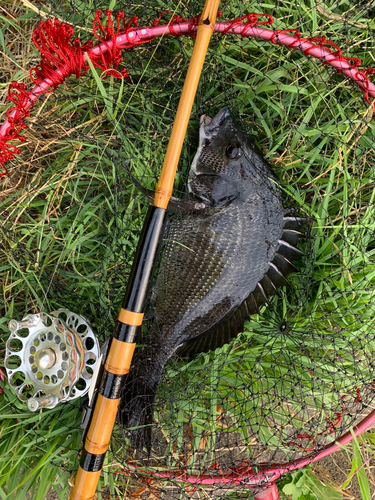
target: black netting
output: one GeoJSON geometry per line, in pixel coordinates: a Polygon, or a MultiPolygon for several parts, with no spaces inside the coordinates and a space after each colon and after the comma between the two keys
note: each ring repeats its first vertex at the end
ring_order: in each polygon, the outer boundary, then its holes
{"type": "MultiPolygon", "coordinates": [[[[280,183],[284,206],[289,216],[298,218],[302,235],[297,246],[305,254],[294,262],[298,270],[287,276],[291,286],[282,286],[246,321],[244,331],[228,344],[213,351],[185,357],[173,356],[167,365],[156,396],[151,453],[132,448],[130,431],[116,424],[105,466],[104,487],[111,483],[107,471],[122,475],[124,487],[150,498],[192,498],[191,491],[215,499],[257,481],[254,475],[262,469],[295,462],[299,457],[314,456],[370,413],[375,395],[374,349],[374,196],[373,107],[356,83],[309,54],[258,39],[213,33],[176,176],[174,197],[187,197],[189,169],[198,146],[200,115],[213,116],[226,105],[242,128],[256,142],[280,183]]],[[[102,344],[112,333],[124,294],[137,241],[149,203],[130,178],[128,171],[147,189],[154,189],[161,169],[194,42],[191,37],[166,36],[122,52],[129,78],[95,79],[91,70],[79,79],[69,78],[55,90],[40,97],[30,114],[21,153],[7,164],[9,175],[1,178],[1,291],[0,312],[3,343],[8,337],[7,321],[11,318],[20,320],[27,314],[66,308],[87,318],[102,344]]],[[[265,28],[277,30],[298,29],[303,38],[323,37],[341,48],[345,57],[361,58],[363,68],[372,65],[373,39],[373,9],[370,3],[292,2],[222,2],[222,20],[232,20],[249,12],[266,13],[274,17],[274,24],[265,28]]],[[[57,434],[51,461],[54,473],[65,480],[78,468],[80,400],[32,415],[6,385],[1,410],[26,423],[41,456],[52,445],[45,442],[54,428],[66,429],[64,436],[57,434]]],[[[83,42],[90,38],[96,9],[109,7],[101,2],[34,3],[35,11],[8,5],[20,17],[19,28],[30,38],[30,26],[53,16],[72,24],[83,42]]],[[[138,26],[149,26],[163,11],[172,9],[183,18],[192,18],[202,11],[203,2],[156,2],[112,4],[110,8],[124,11],[127,20],[138,14],[138,26]]],[[[26,71],[39,62],[36,50],[20,72],[12,62],[3,81],[19,80],[31,86],[26,71]]],[[[152,344],[152,304],[137,344],[152,344]]],[[[144,362],[136,351],[134,365],[144,362]]],[[[183,288],[176,296],[177,303],[183,295],[183,288]]],[[[4,33],[11,39],[12,26],[4,33]]]]}

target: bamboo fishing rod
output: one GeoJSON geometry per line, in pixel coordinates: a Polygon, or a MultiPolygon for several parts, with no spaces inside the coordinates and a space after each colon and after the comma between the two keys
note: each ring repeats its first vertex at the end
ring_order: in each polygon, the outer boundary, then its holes
{"type": "Polygon", "coordinates": [[[167,149],[160,177],[156,187],[153,205],[149,207],[136,252],[123,303],[104,364],[104,368],[99,384],[98,394],[88,426],[75,483],[70,496],[70,500],[93,500],[114,425],[124,383],[130,367],[135,347],[135,339],[137,331],[143,320],[148,285],[153,276],[161,242],[166,211],[173,187],[177,167],[208,45],[213,32],[220,0],[206,0],[198,25],[197,35],[167,149]]]}

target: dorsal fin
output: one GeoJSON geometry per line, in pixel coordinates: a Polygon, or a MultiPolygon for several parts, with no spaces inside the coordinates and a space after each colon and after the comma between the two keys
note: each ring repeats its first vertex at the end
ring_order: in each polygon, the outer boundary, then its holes
{"type": "Polygon", "coordinates": [[[290,243],[295,246],[297,245],[300,238],[304,236],[302,232],[291,229],[286,229],[284,228],[282,236],[282,240],[283,240],[290,243]]]}
{"type": "Polygon", "coordinates": [[[267,274],[267,272],[259,283],[261,285],[267,296],[267,297],[278,293],[276,285],[273,282],[267,274]]]}
{"type": "Polygon", "coordinates": [[[277,252],[282,254],[283,256],[287,258],[289,262],[291,262],[295,259],[303,255],[304,255],[304,253],[296,247],[290,243],[280,238],[278,247],[277,252]]]}

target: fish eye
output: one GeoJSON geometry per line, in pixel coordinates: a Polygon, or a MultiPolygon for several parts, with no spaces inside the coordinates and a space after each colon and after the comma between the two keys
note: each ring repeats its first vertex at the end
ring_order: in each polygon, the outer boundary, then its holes
{"type": "Polygon", "coordinates": [[[240,149],[235,145],[237,144],[229,144],[226,149],[226,156],[231,159],[233,159],[240,155],[240,149]]]}

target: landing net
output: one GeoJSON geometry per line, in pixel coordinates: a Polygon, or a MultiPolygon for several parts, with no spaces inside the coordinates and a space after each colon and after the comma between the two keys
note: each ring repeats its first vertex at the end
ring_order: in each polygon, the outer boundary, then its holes
{"type": "MultiPolygon", "coordinates": [[[[198,145],[200,115],[212,116],[226,105],[268,160],[283,190],[283,205],[294,216],[304,220],[304,236],[297,245],[305,254],[295,264],[299,270],[287,276],[291,286],[282,287],[246,323],[243,333],[224,347],[191,357],[171,358],[157,393],[150,454],[131,448],[130,431],[117,424],[105,464],[103,489],[116,478],[129,494],[150,498],[191,498],[192,493],[214,497],[229,495],[233,488],[262,487],[273,477],[260,474],[278,466],[293,467],[302,456],[312,458],[371,412],[375,395],[374,334],[374,143],[372,66],[374,14],[371,4],[337,6],[332,2],[229,2],[222,2],[220,21],[230,28],[212,36],[175,181],[174,197],[184,197],[188,193],[187,176],[198,145]],[[269,37],[247,36],[254,29],[271,30],[269,37]]],[[[28,127],[7,133],[26,138],[5,143],[8,174],[1,177],[0,257],[2,301],[0,307],[2,342],[7,342],[9,318],[20,320],[26,314],[65,308],[86,317],[102,344],[110,336],[120,308],[142,224],[149,202],[129,177],[128,171],[146,188],[154,190],[163,160],[193,45],[197,15],[202,11],[203,2],[116,3],[113,17],[120,11],[120,32],[125,27],[127,48],[97,59],[73,76],[54,80],[28,111],[24,109],[33,85],[27,73],[31,66],[36,85],[54,73],[31,43],[31,26],[40,25],[35,40],[45,48],[52,36],[45,26],[69,23],[87,52],[89,38],[104,45],[116,38],[117,23],[107,31],[106,4],[84,2],[5,5],[15,19],[16,29],[9,20],[4,34],[8,48],[4,81],[18,81],[11,91],[19,113],[17,125],[25,123],[28,127]],[[169,23],[168,33],[146,43],[132,42],[130,27],[160,27],[169,23]],[[28,37],[27,57],[21,37],[28,37]]],[[[73,401],[35,415],[19,402],[7,385],[2,384],[1,413],[14,415],[37,444],[35,454],[19,471],[22,476],[50,449],[54,475],[60,477],[61,497],[67,492],[67,480],[78,466],[77,454],[81,446],[80,401],[73,401]],[[53,429],[60,429],[52,448],[49,436],[53,429]]],[[[138,344],[152,343],[148,335],[152,321],[152,307],[138,344]]],[[[7,86],[2,86],[2,103],[6,104],[7,86]]],[[[38,476],[37,470],[28,484],[30,490],[38,476]]]]}

